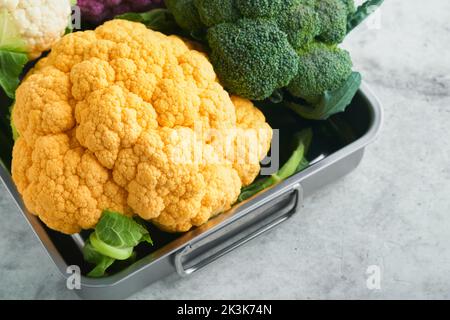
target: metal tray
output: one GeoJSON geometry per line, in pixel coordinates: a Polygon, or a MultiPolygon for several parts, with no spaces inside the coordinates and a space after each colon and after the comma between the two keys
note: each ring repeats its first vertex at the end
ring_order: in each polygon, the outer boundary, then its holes
{"type": "MultiPolygon", "coordinates": [[[[310,152],[312,162],[308,168],[274,187],[261,193],[213,219],[206,224],[185,234],[166,234],[149,225],[150,232],[156,244],[154,247],[142,246],[137,248],[138,260],[125,269],[105,278],[94,279],[83,276],[91,269],[83,260],[80,249],[86,236],[84,233],[72,236],[67,236],[51,230],[41,223],[38,218],[27,211],[12,181],[9,171],[0,164],[0,177],[29,224],[64,277],[68,277],[67,266],[78,265],[81,269],[81,289],[75,291],[80,297],[88,299],[114,299],[123,298],[174,272],[182,276],[187,276],[288,219],[297,212],[304,199],[321,187],[334,181],[350,172],[357,167],[363,156],[365,147],[373,141],[380,129],[382,121],[382,110],[378,101],[364,83],[347,111],[332,117],[329,121],[321,122],[298,120],[293,122],[290,113],[271,124],[273,128],[280,128],[281,141],[299,127],[312,126],[314,133],[312,148],[310,152]]],[[[3,125],[0,129],[0,142],[3,150],[7,149],[6,142],[9,134],[3,125]]],[[[8,168],[11,159],[8,152],[3,152],[3,160],[8,168]]],[[[287,146],[281,145],[281,159],[287,152],[287,146]]],[[[261,107],[264,113],[269,113],[274,109],[261,107]]],[[[0,97],[0,104],[9,103],[6,99],[0,97]]]]}

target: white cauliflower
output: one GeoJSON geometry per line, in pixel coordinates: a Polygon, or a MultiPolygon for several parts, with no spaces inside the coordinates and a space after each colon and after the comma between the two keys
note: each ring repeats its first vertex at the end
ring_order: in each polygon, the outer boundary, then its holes
{"type": "Polygon", "coordinates": [[[5,50],[18,51],[27,53],[30,59],[34,59],[40,56],[44,51],[49,50],[52,45],[61,38],[70,20],[71,12],[71,0],[0,0],[0,49],[5,50]]]}

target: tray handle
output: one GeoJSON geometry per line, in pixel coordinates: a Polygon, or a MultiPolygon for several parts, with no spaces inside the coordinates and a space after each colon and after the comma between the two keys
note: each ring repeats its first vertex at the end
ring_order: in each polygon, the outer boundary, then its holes
{"type": "MultiPolygon", "coordinates": [[[[276,216],[274,219],[273,214],[258,222],[256,230],[249,233],[237,239],[230,244],[222,248],[216,252],[198,261],[193,265],[186,268],[183,263],[183,260],[187,257],[194,251],[200,248],[203,245],[195,243],[188,245],[175,255],[175,259],[174,261],[176,270],[179,275],[183,277],[187,276],[199,270],[228,253],[250,241],[260,235],[274,228],[294,215],[303,202],[303,187],[298,183],[293,186],[293,187],[282,193],[277,195],[277,197],[281,197],[289,193],[293,193],[294,197],[294,205],[289,211],[281,215],[276,216]]],[[[275,199],[268,199],[260,206],[269,202],[275,199]]],[[[236,221],[231,224],[239,224],[239,220],[236,221]]]]}

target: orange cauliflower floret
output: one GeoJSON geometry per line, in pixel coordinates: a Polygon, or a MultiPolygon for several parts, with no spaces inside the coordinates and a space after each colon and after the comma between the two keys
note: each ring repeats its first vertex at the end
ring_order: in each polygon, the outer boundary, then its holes
{"type": "Polygon", "coordinates": [[[175,36],[168,36],[149,30],[142,24],[121,20],[113,20],[92,31],[79,32],[67,35],[54,46],[50,54],[41,60],[27,76],[16,92],[16,101],[12,116],[19,135],[14,147],[12,171],[14,180],[28,209],[39,216],[50,228],[69,234],[95,226],[103,210],[108,209],[129,215],[136,214],[168,231],[181,232],[204,223],[213,216],[230,208],[238,197],[241,187],[250,184],[259,173],[259,162],[266,154],[270,146],[272,132],[263,115],[250,101],[228,95],[218,82],[212,66],[205,55],[175,36]]]}

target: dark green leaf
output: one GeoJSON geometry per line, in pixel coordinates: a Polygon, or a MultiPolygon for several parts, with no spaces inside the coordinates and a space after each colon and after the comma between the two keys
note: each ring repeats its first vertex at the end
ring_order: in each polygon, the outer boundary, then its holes
{"type": "Polygon", "coordinates": [[[21,74],[25,65],[28,61],[28,57],[25,53],[13,52],[12,51],[0,50],[0,85],[8,96],[14,100],[16,90],[20,82],[19,77],[21,74]]]}
{"type": "Polygon", "coordinates": [[[238,203],[248,199],[254,195],[260,192],[274,184],[275,184],[275,182],[272,177],[265,177],[267,178],[262,178],[247,186],[242,189],[240,194],[238,198],[238,203]]]}
{"type": "Polygon", "coordinates": [[[305,101],[300,101],[285,99],[286,106],[304,118],[312,120],[325,120],[336,113],[343,112],[350,103],[361,85],[361,75],[357,72],[353,72],[340,88],[333,91],[326,91],[320,99],[318,104],[313,106],[309,105],[305,101]]]}
{"type": "Polygon", "coordinates": [[[127,13],[114,17],[117,19],[122,19],[142,23],[151,29],[157,31],[169,34],[177,33],[178,27],[172,14],[166,9],[155,9],[148,12],[140,13],[127,13]]]}
{"type": "Polygon", "coordinates": [[[368,0],[358,7],[355,13],[351,14],[348,18],[347,27],[347,33],[349,33],[355,28],[359,25],[369,16],[374,12],[380,7],[384,0],[368,0]]]}

